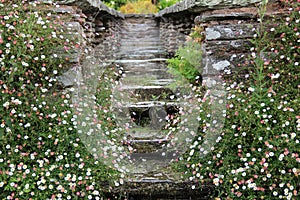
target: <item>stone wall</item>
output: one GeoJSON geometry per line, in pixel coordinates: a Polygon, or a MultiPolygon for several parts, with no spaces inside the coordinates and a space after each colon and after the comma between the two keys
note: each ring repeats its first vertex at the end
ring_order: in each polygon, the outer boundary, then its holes
{"type": "MultiPolygon", "coordinates": [[[[200,13],[195,19],[195,24],[204,28],[205,39],[202,44],[203,48],[202,57],[203,55],[203,60],[202,65],[204,69],[203,74],[204,79],[212,79],[217,76],[222,72],[229,74],[234,70],[243,71],[252,66],[249,60],[250,56],[250,49],[252,45],[250,40],[254,38],[258,25],[258,7],[253,5],[249,5],[245,7],[231,8],[208,10],[200,13]]],[[[266,17],[273,15],[280,15],[280,5],[275,1],[268,5],[266,17]]]]}
{"type": "Polygon", "coordinates": [[[66,16],[65,26],[68,31],[67,34],[76,37],[80,40],[80,47],[77,52],[73,52],[71,62],[73,63],[73,67],[59,78],[62,83],[63,87],[69,87],[74,85],[76,77],[80,71],[82,79],[88,79],[89,75],[96,71],[99,71],[99,68],[114,59],[114,55],[119,45],[119,34],[124,16],[120,13],[104,5],[101,1],[93,0],[82,0],[78,1],[72,0],[62,0],[54,10],[56,14],[66,16]]]}
{"type": "Polygon", "coordinates": [[[73,0],[66,0],[59,2],[63,4],[74,7],[77,11],[81,12],[84,17],[84,21],[80,24],[85,28],[85,34],[89,47],[94,49],[96,59],[103,61],[106,59],[112,59],[118,45],[119,37],[119,33],[121,28],[122,20],[125,17],[120,13],[110,8],[109,8],[100,1],[96,0],[83,0],[79,1],[73,0]]]}
{"type": "MultiPolygon", "coordinates": [[[[216,76],[222,72],[241,68],[245,65],[249,65],[248,61],[250,41],[254,34],[257,23],[257,2],[260,0],[242,0],[238,1],[232,0],[218,0],[214,1],[204,0],[185,0],[148,17],[155,17],[160,28],[160,38],[161,42],[168,52],[169,56],[173,56],[179,45],[183,44],[195,25],[204,27],[204,31],[205,39],[202,44],[203,48],[202,56],[203,58],[203,76],[207,78],[216,76]]],[[[119,45],[119,36],[122,26],[122,21],[126,16],[106,6],[99,0],[60,0],[62,6],[56,10],[61,13],[71,13],[73,21],[68,22],[68,27],[74,30],[74,32],[82,36],[85,45],[81,49],[81,54],[75,53],[72,60],[79,62],[83,60],[91,59],[90,64],[85,64],[83,71],[92,73],[93,69],[85,66],[99,66],[115,58],[115,53],[119,45]]],[[[280,13],[280,8],[275,1],[269,5],[268,14],[276,14],[280,13]]]]}
{"type": "Polygon", "coordinates": [[[190,34],[192,27],[194,27],[194,17],[196,16],[190,13],[182,13],[178,15],[175,15],[177,14],[167,16],[159,17],[157,17],[160,27],[160,39],[163,46],[164,46],[170,57],[174,56],[175,53],[179,46],[185,42],[187,36],[190,34]]]}
{"type": "Polygon", "coordinates": [[[261,2],[261,0],[210,0],[186,0],[179,2],[159,12],[157,15],[160,16],[172,15],[178,13],[186,12],[191,13],[199,13],[204,12],[209,10],[222,9],[226,8],[226,9],[230,8],[239,7],[246,7],[250,5],[253,5],[254,3],[261,2]]]}
{"type": "Polygon", "coordinates": [[[203,50],[202,54],[203,58],[202,62],[203,70],[203,79],[209,81],[210,79],[214,80],[214,77],[219,75],[221,71],[230,74],[232,69],[240,68],[247,63],[247,59],[249,55],[249,50],[251,45],[250,41],[255,33],[255,29],[257,22],[257,8],[253,7],[246,7],[248,8],[227,9],[223,9],[203,12],[203,13],[195,18],[195,23],[199,26],[204,27],[204,31],[205,39],[202,44],[203,50]]]}
{"type": "MultiPolygon", "coordinates": [[[[161,40],[167,49],[170,55],[174,55],[179,45],[184,43],[187,35],[191,32],[191,28],[196,25],[203,27],[205,38],[202,43],[202,55],[203,78],[209,84],[216,82],[220,73],[224,72],[229,74],[231,70],[241,70],[246,67],[250,67],[249,59],[251,42],[250,41],[254,36],[258,22],[258,3],[261,0],[242,0],[238,1],[222,0],[211,1],[207,0],[185,0],[163,10],[155,15],[160,20],[161,32],[161,40]]],[[[275,15],[280,15],[281,11],[278,1],[269,1],[266,16],[275,15]]]]}
{"type": "MultiPolygon", "coordinates": [[[[261,1],[259,0],[238,0],[240,1],[220,0],[213,1],[205,0],[186,0],[178,3],[163,10],[156,14],[156,17],[160,19],[161,33],[161,41],[165,46],[168,52],[172,56],[175,52],[179,45],[184,43],[186,38],[189,34],[194,26],[194,20],[197,15],[201,15],[202,16],[205,12],[206,20],[210,20],[210,11],[213,19],[217,18],[216,13],[211,12],[213,10],[219,10],[226,9],[230,12],[228,9],[232,8],[245,7],[250,7],[254,5],[254,3],[261,1]]],[[[219,13],[219,17],[225,19],[229,16],[222,16],[222,13],[219,13]]],[[[243,16],[239,16],[236,18],[243,18],[243,16]]],[[[199,16],[196,21],[199,23],[199,16]]],[[[239,14],[237,13],[232,13],[232,15],[239,14]]]]}

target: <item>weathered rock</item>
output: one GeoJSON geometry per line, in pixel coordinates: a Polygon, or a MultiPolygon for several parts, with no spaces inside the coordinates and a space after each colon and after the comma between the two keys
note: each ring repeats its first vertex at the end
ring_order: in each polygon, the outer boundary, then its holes
{"type": "Polygon", "coordinates": [[[74,85],[76,81],[77,73],[75,69],[69,69],[68,71],[64,72],[61,76],[57,77],[57,79],[60,84],[63,88],[66,88],[74,86],[74,85]]]}
{"type": "Polygon", "coordinates": [[[233,25],[221,25],[210,27],[205,29],[206,35],[206,40],[223,40],[242,39],[246,39],[253,38],[253,36],[256,32],[255,31],[255,25],[251,24],[235,24],[233,25]]]}
{"type": "Polygon", "coordinates": [[[239,20],[252,19],[256,18],[256,14],[252,13],[246,13],[240,12],[242,13],[238,13],[220,14],[216,14],[204,15],[198,16],[195,18],[195,22],[196,24],[200,24],[206,22],[217,20],[233,20],[237,19],[239,20]]]}

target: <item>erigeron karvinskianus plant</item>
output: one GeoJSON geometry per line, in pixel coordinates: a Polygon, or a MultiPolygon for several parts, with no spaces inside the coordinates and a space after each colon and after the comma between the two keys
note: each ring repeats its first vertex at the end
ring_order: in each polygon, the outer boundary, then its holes
{"type": "Polygon", "coordinates": [[[98,161],[94,160],[80,140],[77,133],[76,115],[72,109],[71,94],[67,91],[58,90],[57,78],[69,65],[66,59],[57,54],[52,50],[58,47],[65,49],[67,55],[69,50],[79,45],[76,38],[68,38],[62,25],[64,24],[51,10],[54,5],[30,1],[5,1],[0,2],[0,90],[1,94],[0,105],[0,199],[65,199],[88,198],[100,199],[104,188],[100,185],[114,177],[114,171],[104,166],[98,161]]]}
{"type": "MultiPolygon", "coordinates": [[[[225,87],[228,93],[227,100],[227,110],[223,112],[226,119],[222,134],[217,139],[217,143],[209,154],[203,158],[198,155],[202,140],[201,133],[183,160],[183,164],[180,168],[185,167],[187,176],[191,180],[202,183],[211,182],[215,187],[215,193],[211,196],[220,198],[233,199],[297,199],[299,195],[299,177],[300,173],[299,166],[300,160],[299,153],[300,145],[299,126],[300,122],[299,109],[299,54],[299,42],[300,38],[299,29],[300,6],[298,1],[281,2],[284,11],[283,18],[265,19],[266,5],[264,1],[259,9],[260,16],[258,29],[253,42],[251,63],[254,65],[248,69],[248,74],[244,74],[244,79],[227,78],[225,87]]],[[[200,121],[204,122],[209,120],[209,116],[203,116],[200,121]]]]}

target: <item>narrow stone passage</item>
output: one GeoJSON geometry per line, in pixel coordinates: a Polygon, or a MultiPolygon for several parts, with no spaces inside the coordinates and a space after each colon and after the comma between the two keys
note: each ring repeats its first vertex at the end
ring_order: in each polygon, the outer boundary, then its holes
{"type": "Polygon", "coordinates": [[[203,198],[208,191],[191,191],[191,184],[182,180],[181,174],[174,172],[169,165],[170,160],[178,158],[178,152],[176,150],[165,150],[170,141],[165,128],[166,124],[170,122],[169,118],[178,115],[179,109],[177,98],[178,94],[175,89],[170,87],[175,81],[174,77],[168,72],[166,66],[167,54],[160,42],[159,26],[155,18],[143,16],[125,18],[121,35],[120,48],[116,55],[117,59],[115,63],[122,67],[125,71],[125,75],[121,80],[120,86],[113,92],[114,106],[117,122],[121,126],[125,127],[127,131],[124,141],[124,145],[131,145],[132,149],[131,159],[133,163],[129,178],[124,186],[121,190],[127,192],[132,199],[186,199],[195,199],[195,194],[199,200],[203,198]]]}
{"type": "Polygon", "coordinates": [[[155,152],[160,146],[166,143],[164,128],[166,121],[166,117],[174,112],[175,108],[174,103],[169,97],[175,94],[167,86],[173,82],[172,75],[167,72],[166,63],[166,53],[160,44],[159,31],[158,25],[154,18],[136,17],[125,18],[125,20],[120,42],[121,46],[117,56],[118,60],[114,61],[124,68],[125,76],[121,81],[121,86],[114,93],[115,102],[121,103],[117,117],[120,124],[126,126],[127,130],[127,138],[124,142],[131,145],[134,149],[133,157],[135,161],[141,161],[135,166],[142,165],[134,170],[139,173],[143,175],[138,179],[161,179],[161,175],[157,175],[156,178],[145,177],[146,172],[158,170],[156,169],[146,169],[154,166],[148,162],[155,162],[156,167],[162,167],[158,165],[161,160],[154,155],[150,155],[153,158],[145,157],[146,154],[155,152]],[[145,165],[141,164],[145,161],[145,165]]]}

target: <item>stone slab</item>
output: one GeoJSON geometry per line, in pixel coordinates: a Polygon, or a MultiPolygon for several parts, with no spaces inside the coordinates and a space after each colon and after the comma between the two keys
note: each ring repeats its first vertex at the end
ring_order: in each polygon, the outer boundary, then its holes
{"type": "Polygon", "coordinates": [[[253,38],[253,36],[256,32],[255,31],[255,25],[251,24],[235,24],[231,25],[218,25],[206,28],[205,29],[205,34],[206,40],[227,40],[246,39],[253,38]]]}

